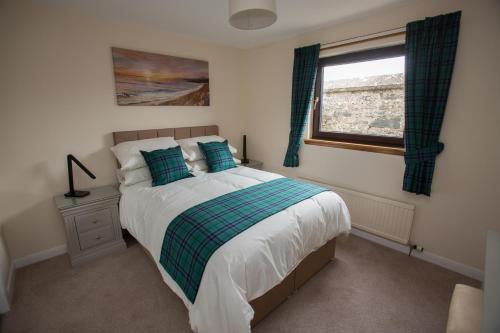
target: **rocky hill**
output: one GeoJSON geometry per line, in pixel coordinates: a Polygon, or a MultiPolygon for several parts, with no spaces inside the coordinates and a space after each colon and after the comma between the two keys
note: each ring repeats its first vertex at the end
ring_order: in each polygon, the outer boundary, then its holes
{"type": "Polygon", "coordinates": [[[381,75],[365,77],[362,78],[344,79],[327,81],[325,85],[325,90],[340,88],[358,87],[367,86],[374,86],[393,85],[404,84],[404,73],[399,73],[400,74],[381,75]]]}
{"type": "Polygon", "coordinates": [[[339,80],[327,82],[323,97],[321,123],[322,130],[346,133],[398,137],[403,137],[404,121],[404,77],[402,73],[393,75],[387,75],[375,76],[359,79],[339,80]]]}

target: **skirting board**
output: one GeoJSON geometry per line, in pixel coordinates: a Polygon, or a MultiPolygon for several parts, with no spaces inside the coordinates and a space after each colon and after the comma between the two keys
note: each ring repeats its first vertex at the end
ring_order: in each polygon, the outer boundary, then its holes
{"type": "Polygon", "coordinates": [[[19,258],[13,260],[13,265],[14,269],[18,269],[35,263],[49,259],[56,256],[64,254],[67,252],[67,248],[66,243],[58,246],[48,249],[35,253],[19,258]]]}
{"type": "MultiPolygon", "coordinates": [[[[422,252],[412,251],[412,257],[420,259],[463,275],[483,282],[484,276],[484,272],[478,269],[440,256],[429,252],[422,252]]],[[[409,247],[377,236],[355,228],[352,228],[351,233],[354,235],[406,254],[409,254],[409,247]]]]}
{"type": "Polygon", "coordinates": [[[15,279],[15,275],[16,271],[13,263],[11,263],[9,270],[8,278],[7,280],[6,291],[9,304],[10,305],[12,304],[13,300],[14,289],[15,279]]]}
{"type": "Polygon", "coordinates": [[[19,258],[13,260],[11,263],[8,276],[6,288],[7,296],[10,304],[12,304],[14,288],[16,271],[18,269],[32,264],[46,260],[56,256],[64,254],[67,252],[67,248],[66,243],[58,246],[35,253],[19,258]]]}
{"type": "MultiPolygon", "coordinates": [[[[483,282],[484,272],[478,269],[437,255],[429,252],[421,252],[413,251],[411,256],[426,261],[483,282]]],[[[23,257],[14,260],[9,274],[8,287],[12,288],[16,269],[61,255],[67,252],[66,244],[63,244],[50,249],[45,250],[23,257]]],[[[358,229],[352,228],[351,232],[352,234],[387,247],[406,254],[410,251],[408,247],[392,241],[379,237],[358,229]]]]}

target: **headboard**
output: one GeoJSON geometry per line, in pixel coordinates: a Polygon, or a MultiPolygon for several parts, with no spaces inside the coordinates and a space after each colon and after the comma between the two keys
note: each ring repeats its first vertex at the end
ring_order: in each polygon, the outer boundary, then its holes
{"type": "Polygon", "coordinates": [[[211,125],[207,126],[184,127],[176,128],[171,128],[155,129],[141,130],[125,131],[113,132],[113,136],[114,144],[118,144],[122,142],[131,141],[154,138],[159,137],[173,137],[176,139],[182,139],[201,136],[216,135],[219,133],[217,125],[211,125]]]}

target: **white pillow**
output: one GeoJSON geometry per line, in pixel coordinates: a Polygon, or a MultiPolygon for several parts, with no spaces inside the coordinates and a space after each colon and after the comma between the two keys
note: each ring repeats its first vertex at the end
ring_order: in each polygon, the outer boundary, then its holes
{"type": "MultiPolygon", "coordinates": [[[[147,167],[142,167],[137,169],[131,170],[125,170],[125,171],[118,169],[117,172],[117,176],[120,183],[127,186],[136,184],[137,183],[145,181],[151,181],[152,179],[149,169],[149,167],[145,166],[147,167]]],[[[192,166],[186,163],[188,170],[191,171],[193,170],[192,166]]]]}
{"type": "Polygon", "coordinates": [[[132,185],[140,182],[147,181],[151,181],[152,178],[148,167],[142,167],[137,169],[131,170],[127,170],[123,171],[119,169],[117,171],[117,175],[119,180],[121,184],[126,185],[132,185]]]}
{"type": "MultiPolygon", "coordinates": [[[[200,160],[194,161],[192,162],[188,161],[187,163],[188,167],[191,167],[192,171],[207,171],[208,169],[205,158],[200,160]]],[[[241,164],[241,160],[238,159],[233,157],[234,162],[238,165],[239,164],[241,164]]]]}
{"type": "Polygon", "coordinates": [[[208,170],[208,167],[205,160],[200,160],[196,161],[192,161],[194,162],[188,161],[187,164],[191,166],[193,171],[204,171],[208,170]]]}
{"type": "MultiPolygon", "coordinates": [[[[205,136],[183,139],[177,140],[178,143],[187,155],[187,159],[191,162],[200,160],[204,159],[204,156],[197,144],[199,142],[203,143],[214,142],[222,142],[226,140],[225,138],[218,136],[213,135],[211,136],[205,136]]],[[[230,145],[228,145],[230,151],[233,155],[237,153],[237,149],[230,145]]]]}
{"type": "MultiPolygon", "coordinates": [[[[115,146],[111,147],[111,150],[119,161],[122,171],[137,169],[146,166],[146,163],[139,150],[150,151],[161,149],[166,149],[175,147],[179,145],[174,139],[173,137],[160,137],[156,138],[123,142],[115,146]]],[[[183,150],[183,155],[186,160],[187,156],[183,150]]]]}

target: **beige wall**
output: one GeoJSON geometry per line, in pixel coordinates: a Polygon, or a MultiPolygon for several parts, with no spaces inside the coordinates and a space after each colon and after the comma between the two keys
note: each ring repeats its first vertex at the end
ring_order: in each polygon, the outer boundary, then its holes
{"type": "Polygon", "coordinates": [[[62,221],[52,201],[53,196],[67,191],[66,154],[73,153],[98,176],[94,182],[78,171],[76,183],[78,188],[116,183],[114,172],[115,163],[109,149],[112,144],[111,131],[119,130],[218,124],[222,133],[233,143],[239,144],[241,137],[240,106],[241,54],[240,50],[218,46],[177,35],[144,29],[139,27],[112,24],[78,15],[39,8],[17,0],[0,2],[0,154],[2,158],[0,165],[0,221],[11,257],[18,258],[66,243],[62,221]],[[114,46],[207,60],[209,64],[211,107],[118,107],[115,102],[110,46],[114,46]]]}
{"type": "Polygon", "coordinates": [[[245,55],[245,130],[248,135],[250,156],[264,161],[266,169],[319,179],[335,185],[416,204],[416,215],[411,240],[424,246],[426,251],[482,270],[486,232],[489,228],[500,230],[500,118],[500,103],[498,97],[500,90],[500,74],[498,62],[500,27],[500,2],[495,0],[485,1],[446,1],[423,0],[406,2],[327,28],[249,51],[245,55]],[[444,152],[438,157],[431,198],[412,195],[401,191],[404,166],[403,157],[358,151],[307,145],[300,152],[301,166],[296,169],[282,167],[289,129],[293,48],[319,42],[324,43],[402,26],[407,22],[462,9],[460,38],[454,74],[441,139],[446,145],[444,152]]]}

